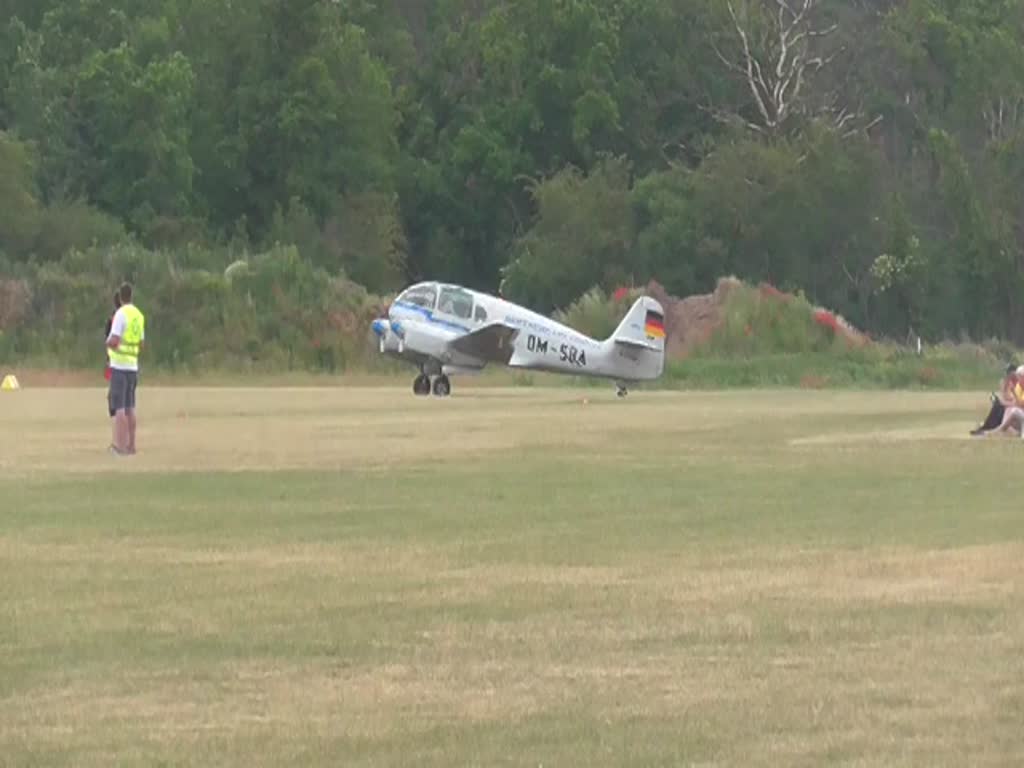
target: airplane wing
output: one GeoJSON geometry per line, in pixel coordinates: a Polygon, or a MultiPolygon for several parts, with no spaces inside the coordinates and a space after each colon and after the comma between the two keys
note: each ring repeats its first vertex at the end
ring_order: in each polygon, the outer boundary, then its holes
{"type": "Polygon", "coordinates": [[[493,322],[449,341],[449,346],[456,351],[490,362],[498,362],[507,364],[513,352],[513,342],[519,330],[500,322],[493,322]]]}

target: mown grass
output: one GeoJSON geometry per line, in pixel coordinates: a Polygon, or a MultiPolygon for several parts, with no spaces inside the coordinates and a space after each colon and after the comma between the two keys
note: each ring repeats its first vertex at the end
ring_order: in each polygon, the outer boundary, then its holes
{"type": "Polygon", "coordinates": [[[706,389],[733,388],[779,388],[901,390],[996,390],[1005,365],[993,358],[976,358],[935,353],[921,356],[911,353],[863,351],[838,355],[822,352],[761,354],[744,357],[698,356],[668,365],[663,387],[706,389]]]}
{"type": "MultiPolygon", "coordinates": [[[[997,390],[1006,364],[993,357],[934,353],[922,357],[909,353],[885,355],[868,353],[838,357],[829,353],[776,353],[738,357],[701,355],[668,364],[661,380],[636,384],[638,390],[788,389],[962,391],[971,390],[982,393],[997,390]]],[[[343,375],[298,371],[287,373],[243,373],[225,370],[211,370],[195,373],[145,369],[143,373],[145,384],[177,388],[208,387],[230,388],[241,387],[318,387],[343,388],[375,386],[410,388],[414,369],[395,365],[388,371],[347,372],[343,375]]],[[[453,378],[453,386],[471,389],[516,387],[607,389],[612,385],[606,380],[495,368],[474,376],[453,378]]],[[[24,386],[94,386],[102,381],[102,370],[90,371],[20,367],[12,369],[24,386]]]]}
{"type": "Polygon", "coordinates": [[[0,468],[0,756],[11,765],[468,765],[821,765],[1014,765],[1024,760],[1024,537],[1013,482],[1024,445],[1019,439],[969,440],[966,433],[986,407],[977,397],[947,393],[754,392],[613,394],[563,389],[458,389],[449,400],[417,399],[402,389],[140,389],[140,455],[120,461],[107,455],[102,390],[23,390],[0,399],[0,468]]]}

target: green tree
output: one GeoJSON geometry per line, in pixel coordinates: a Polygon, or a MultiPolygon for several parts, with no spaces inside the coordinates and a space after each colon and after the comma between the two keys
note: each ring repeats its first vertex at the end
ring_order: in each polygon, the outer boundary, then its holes
{"type": "Polygon", "coordinates": [[[872,293],[871,266],[880,252],[886,219],[879,201],[885,190],[878,157],[865,139],[843,138],[829,127],[819,125],[792,139],[765,144],[748,135],[723,144],[695,171],[680,168],[647,177],[637,185],[638,231],[635,258],[670,289],[681,294],[710,290],[721,275],[733,274],[752,281],[765,280],[787,290],[804,290],[816,301],[828,304],[860,323],[867,320],[872,293]]]}
{"type": "Polygon", "coordinates": [[[254,199],[254,214],[263,219],[274,205],[297,193],[321,216],[325,215],[334,194],[369,188],[390,188],[389,174],[394,138],[392,97],[385,69],[370,56],[362,29],[346,23],[340,11],[331,5],[306,1],[265,0],[260,5],[262,34],[269,44],[251,52],[253,65],[242,80],[238,98],[254,119],[241,127],[250,175],[266,200],[254,199]]]}
{"type": "Polygon", "coordinates": [[[622,157],[602,157],[586,177],[574,167],[567,168],[532,189],[539,210],[535,225],[515,242],[513,258],[505,272],[504,292],[508,297],[546,312],[565,307],[593,285],[606,289],[636,280],[635,263],[629,258],[635,230],[631,203],[631,168],[622,157]]]}
{"type": "Polygon", "coordinates": [[[587,0],[526,0],[515,3],[487,3],[483,15],[472,14],[469,2],[450,2],[433,29],[434,49],[420,76],[413,80],[403,111],[402,141],[406,155],[401,193],[405,221],[412,251],[411,274],[459,278],[481,287],[495,287],[513,237],[524,230],[534,211],[526,179],[547,177],[569,164],[587,171],[599,152],[622,142],[621,112],[615,96],[615,64],[619,51],[614,5],[587,0]]]}
{"type": "Polygon", "coordinates": [[[0,252],[19,256],[29,250],[37,233],[39,212],[39,204],[35,196],[32,159],[28,147],[0,131],[0,252]]]}
{"type": "Polygon", "coordinates": [[[141,229],[157,215],[178,216],[188,212],[192,190],[193,166],[188,149],[189,130],[188,113],[191,105],[194,74],[187,59],[179,53],[141,66],[135,61],[131,48],[125,43],[113,49],[92,55],[83,64],[74,83],[74,97],[78,105],[75,123],[76,132],[91,151],[76,163],[89,199],[141,229]]]}

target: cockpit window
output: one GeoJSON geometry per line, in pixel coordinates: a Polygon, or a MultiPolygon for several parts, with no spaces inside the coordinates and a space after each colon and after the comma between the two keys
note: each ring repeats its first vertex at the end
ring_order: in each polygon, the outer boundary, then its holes
{"type": "Polygon", "coordinates": [[[477,306],[474,311],[474,320],[478,322],[484,322],[487,318],[487,313],[483,306],[477,306]]]}
{"type": "Polygon", "coordinates": [[[473,302],[473,297],[471,293],[462,289],[446,286],[441,289],[438,307],[440,312],[450,314],[464,319],[468,319],[472,316],[473,302]]]}
{"type": "Polygon", "coordinates": [[[436,304],[436,286],[428,284],[428,285],[413,286],[404,292],[398,297],[397,301],[414,304],[429,309],[433,309],[436,304]]]}

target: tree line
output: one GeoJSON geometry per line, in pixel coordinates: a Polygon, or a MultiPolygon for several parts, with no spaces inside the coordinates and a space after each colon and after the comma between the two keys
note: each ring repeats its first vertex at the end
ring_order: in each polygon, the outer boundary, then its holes
{"type": "Polygon", "coordinates": [[[152,250],[294,246],[309,264],[383,293],[425,277],[457,281],[553,312],[590,289],[657,280],[677,295],[708,291],[723,274],[800,291],[875,334],[1024,338],[1024,5],[1010,0],[251,0],[0,0],[0,265],[56,263],[73,250],[133,243],[152,250]]]}

